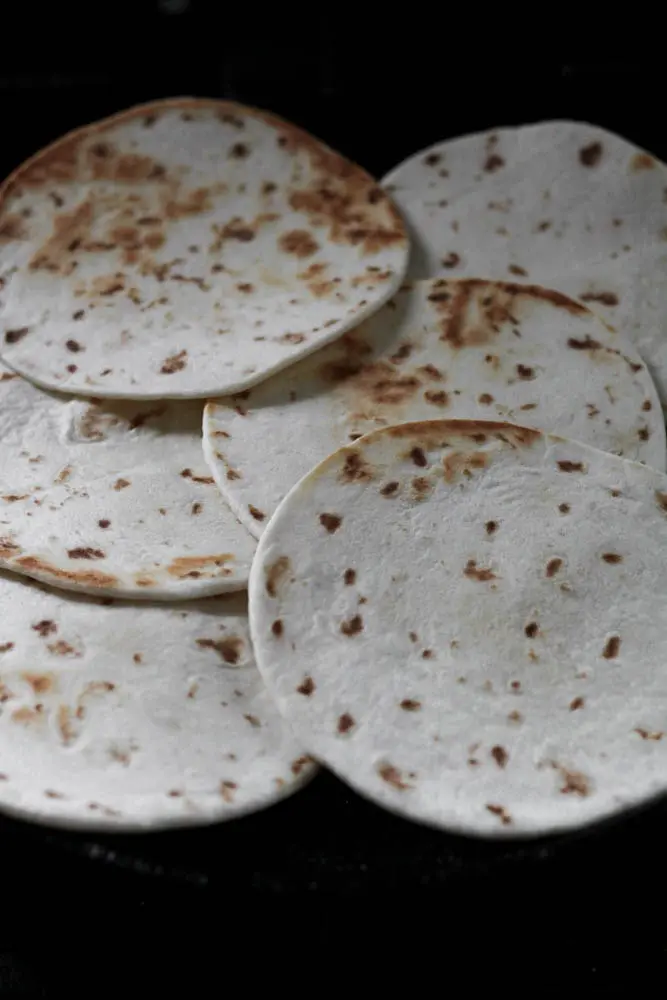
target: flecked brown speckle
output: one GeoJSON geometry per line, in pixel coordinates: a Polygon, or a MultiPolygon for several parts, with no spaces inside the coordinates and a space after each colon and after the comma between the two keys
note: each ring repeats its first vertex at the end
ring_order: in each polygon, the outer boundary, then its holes
{"type": "Polygon", "coordinates": [[[560,460],[556,462],[559,470],[566,473],[584,473],[587,471],[585,465],[581,462],[575,462],[568,460],[560,460]]]}
{"type": "Polygon", "coordinates": [[[570,711],[575,711],[580,709],[584,707],[585,703],[585,699],[581,696],[573,699],[570,703],[569,707],[570,711]]]}
{"type": "Polygon", "coordinates": [[[57,625],[54,621],[48,620],[41,620],[41,621],[32,626],[32,629],[38,633],[43,638],[48,637],[48,636],[57,632],[57,625]]]}
{"type": "Polygon", "coordinates": [[[594,167],[598,165],[602,157],[603,149],[600,142],[593,142],[579,149],[579,162],[586,167],[594,167]]]}
{"type": "Polygon", "coordinates": [[[187,350],[181,350],[181,351],[166,358],[159,371],[163,374],[170,375],[182,371],[187,365],[187,350]]]}
{"type": "Polygon", "coordinates": [[[342,634],[348,637],[352,637],[358,635],[363,629],[363,620],[360,615],[356,615],[348,620],[342,622],[340,626],[340,630],[342,634]]]}
{"type": "Polygon", "coordinates": [[[559,764],[553,763],[552,765],[559,773],[563,783],[559,789],[562,794],[574,794],[580,797],[587,797],[591,792],[589,779],[583,773],[566,768],[559,764]]]}
{"type": "Polygon", "coordinates": [[[468,561],[464,570],[464,575],[469,578],[481,582],[485,582],[493,580],[497,578],[495,573],[491,569],[487,568],[478,567],[476,560],[471,560],[468,561]]]}
{"type": "Polygon", "coordinates": [[[660,741],[663,737],[665,735],[663,731],[652,731],[639,727],[634,729],[634,732],[641,736],[642,739],[650,741],[660,741]]]}
{"type": "Polygon", "coordinates": [[[511,816],[507,810],[503,806],[495,804],[487,804],[485,808],[491,813],[499,818],[503,825],[509,825],[513,822],[511,816]]]}
{"type": "Polygon", "coordinates": [[[411,712],[415,712],[420,710],[422,706],[420,701],[410,698],[404,698],[400,703],[400,708],[406,711],[411,712]]]}
{"type": "Polygon", "coordinates": [[[304,696],[311,696],[315,690],[316,686],[311,676],[307,675],[296,689],[298,693],[304,696]]]}
{"type": "Polygon", "coordinates": [[[291,772],[297,777],[305,767],[313,762],[313,758],[307,755],[303,755],[292,762],[291,767],[291,772]]]}
{"type": "Polygon", "coordinates": [[[248,503],[248,510],[252,517],[257,521],[261,522],[265,520],[266,514],[253,505],[248,503]]]}
{"type": "Polygon", "coordinates": [[[392,481],[387,483],[382,487],[380,489],[380,494],[385,497],[394,497],[398,493],[400,486],[399,482],[392,481]]]}
{"type": "Polygon", "coordinates": [[[79,547],[66,551],[70,559],[83,559],[92,560],[105,558],[105,553],[101,550],[90,547],[79,547]]]}
{"type": "Polygon", "coordinates": [[[337,727],[337,732],[340,734],[346,734],[355,726],[355,719],[348,713],[344,713],[338,718],[337,727]]]}
{"type": "Polygon", "coordinates": [[[554,557],[547,562],[545,574],[548,578],[554,577],[559,571],[563,564],[562,558],[554,557]]]}
{"type": "Polygon", "coordinates": [[[558,508],[559,512],[563,514],[567,514],[570,512],[571,508],[570,504],[565,503],[561,503],[558,508]]]}
{"type": "Polygon", "coordinates": [[[347,585],[353,585],[356,581],[356,572],[353,568],[348,568],[344,574],[344,583],[347,585]]]}
{"type": "Polygon", "coordinates": [[[277,619],[272,623],[271,628],[272,633],[277,639],[283,636],[284,630],[284,626],[282,620],[277,619]]]}
{"type": "Polygon", "coordinates": [[[239,661],[244,642],[239,636],[226,636],[220,639],[200,638],[196,640],[197,646],[202,649],[210,649],[216,652],[225,663],[231,665],[236,665],[239,661]]]}
{"type": "Polygon", "coordinates": [[[618,656],[621,644],[621,637],[617,636],[611,636],[607,641],[602,652],[602,656],[606,659],[613,659],[618,656]]]}
{"type": "Polygon", "coordinates": [[[378,773],[381,779],[394,788],[400,791],[406,791],[413,787],[408,783],[403,780],[402,772],[398,768],[388,763],[379,766],[378,773]]]}
{"type": "Polygon", "coordinates": [[[526,625],[524,631],[526,636],[531,639],[537,636],[539,631],[539,627],[538,623],[533,621],[526,625]]]}
{"type": "Polygon", "coordinates": [[[501,769],[506,767],[509,758],[509,754],[504,747],[497,745],[491,748],[490,754],[496,763],[501,769]]]}
{"type": "Polygon", "coordinates": [[[339,528],[342,522],[342,518],[341,516],[325,512],[319,515],[319,522],[329,534],[335,533],[339,528]]]}
{"type": "Polygon", "coordinates": [[[493,535],[497,530],[499,524],[495,521],[491,520],[485,523],[485,528],[487,535],[493,535]]]}

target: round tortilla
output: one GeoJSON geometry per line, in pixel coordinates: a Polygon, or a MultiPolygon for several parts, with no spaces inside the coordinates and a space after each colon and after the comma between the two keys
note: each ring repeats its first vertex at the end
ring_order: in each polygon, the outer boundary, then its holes
{"type": "Polygon", "coordinates": [[[204,461],[201,445],[202,406],[198,402],[108,403],[69,399],[42,391],[0,365],[0,566],[63,588],[133,598],[183,600],[245,588],[255,548],[254,540],[225,504],[204,461]]]}
{"type": "Polygon", "coordinates": [[[409,273],[413,277],[482,275],[500,279],[517,277],[546,284],[587,302],[632,339],[655,375],[663,403],[667,400],[667,272],[665,252],[667,233],[667,167],[648,153],[609,131],[579,122],[557,121],[476,134],[438,144],[413,156],[392,170],[382,181],[407,219],[414,241],[409,273]]]}
{"type": "Polygon", "coordinates": [[[204,448],[209,467],[237,516],[257,538],[288,489],[329,453],[379,426],[442,416],[513,420],[560,433],[594,446],[664,469],[666,460],[665,429],[657,394],[648,372],[632,346],[579,303],[546,288],[488,281],[438,279],[404,287],[388,305],[354,332],[238,399],[207,404],[204,420],[204,448]]]}
{"type": "Polygon", "coordinates": [[[38,384],[76,394],[134,398],[199,397],[242,390],[339,336],[383,304],[399,286],[408,260],[408,238],[394,205],[369,174],[298,128],[266,112],[222,101],[182,99],[145,104],[69,134],[22,165],[0,188],[0,349],[6,363],[38,384]]]}
{"type": "Polygon", "coordinates": [[[134,830],[222,821],[263,808],[295,791],[315,772],[313,763],[300,749],[278,715],[256,669],[249,637],[245,595],[233,595],[180,605],[121,603],[56,593],[37,584],[0,574],[0,605],[3,623],[0,638],[0,809],[23,818],[56,825],[134,830]]]}
{"type": "Polygon", "coordinates": [[[432,421],[379,430],[330,456],[296,486],[282,504],[261,539],[250,577],[250,625],[258,666],[278,706],[303,746],[359,791],[389,809],[448,830],[484,835],[535,834],[581,826],[641,803],[667,788],[666,674],[661,665],[667,660],[667,562],[667,475],[564,439],[502,422],[432,421]]]}

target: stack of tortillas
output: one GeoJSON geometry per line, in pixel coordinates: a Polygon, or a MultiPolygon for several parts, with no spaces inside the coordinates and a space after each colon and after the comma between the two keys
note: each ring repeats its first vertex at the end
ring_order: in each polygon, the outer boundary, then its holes
{"type": "Polygon", "coordinates": [[[667,786],[667,724],[661,704],[667,619],[659,607],[667,582],[661,543],[667,540],[667,460],[663,412],[647,363],[667,388],[667,339],[662,328],[666,168],[621,139],[585,125],[555,123],[457,140],[416,155],[378,185],[365,171],[290,123],[230,102],[179,100],[143,106],[68,135],[18,168],[0,189],[0,808],[41,822],[135,830],[218,821],[262,808],[300,788],[322,763],[380,805],[445,829],[488,834],[548,832],[589,822],[645,800],[667,786]]]}

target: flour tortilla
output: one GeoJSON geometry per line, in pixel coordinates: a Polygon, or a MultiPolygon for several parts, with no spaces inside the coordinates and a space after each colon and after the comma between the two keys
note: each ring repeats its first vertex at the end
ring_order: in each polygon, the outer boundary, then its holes
{"type": "Polygon", "coordinates": [[[245,595],[229,595],[183,605],[135,604],[61,594],[0,572],[0,809],[21,817],[55,825],[137,830],[176,825],[211,823],[261,809],[298,789],[314,772],[314,765],[302,752],[279,717],[256,670],[248,633],[245,595]]]}
{"type": "Polygon", "coordinates": [[[667,400],[667,167],[643,150],[607,130],[579,122],[558,121],[482,133],[438,144],[413,156],[392,170],[383,180],[409,223],[414,242],[409,274],[413,277],[482,275],[501,279],[516,276],[543,283],[584,300],[632,338],[656,379],[664,405],[667,400]]]}
{"type": "Polygon", "coordinates": [[[256,543],[222,500],[203,458],[201,446],[201,404],[196,402],[118,403],[107,405],[45,393],[0,365],[0,566],[58,586],[90,593],[150,599],[186,599],[245,588],[256,543]]]}
{"type": "Polygon", "coordinates": [[[204,447],[210,470],[239,518],[257,538],[286,492],[328,453],[379,426],[438,416],[516,420],[557,432],[603,449],[664,469],[666,460],[665,431],[658,398],[651,379],[633,347],[580,304],[548,289],[496,282],[438,279],[404,288],[391,303],[353,333],[251,391],[247,398],[207,404],[204,421],[204,447]]]}
{"type": "Polygon", "coordinates": [[[474,421],[432,421],[379,430],[329,457],[292,490],[263,534],[250,577],[250,623],[258,667],[300,743],[359,791],[395,812],[453,831],[489,835],[546,833],[598,820],[645,801],[667,787],[667,729],[665,724],[667,641],[667,478],[665,474],[572,442],[509,424],[474,421]]]}
{"type": "Polygon", "coordinates": [[[181,99],[140,106],[71,133],[26,162],[0,188],[0,349],[5,362],[40,385],[84,395],[137,398],[196,397],[241,390],[339,336],[385,302],[399,285],[407,263],[408,241],[403,223],[389,198],[368,174],[297,127],[270,114],[229,102],[181,99]]]}

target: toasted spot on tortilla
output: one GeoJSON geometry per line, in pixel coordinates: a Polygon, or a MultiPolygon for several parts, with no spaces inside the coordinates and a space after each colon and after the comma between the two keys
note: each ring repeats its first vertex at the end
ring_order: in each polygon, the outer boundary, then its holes
{"type": "Polygon", "coordinates": [[[310,233],[305,230],[292,230],[281,235],[278,241],[280,249],[284,252],[301,258],[305,258],[311,256],[319,250],[319,245],[310,233]]]}
{"type": "Polygon", "coordinates": [[[665,735],[663,731],[652,731],[639,727],[634,729],[634,732],[641,736],[642,739],[652,741],[660,741],[663,737],[665,735]]]}
{"type": "Polygon", "coordinates": [[[619,301],[618,295],[616,293],[603,291],[604,292],[591,292],[581,295],[580,299],[585,302],[598,302],[601,304],[609,307],[618,305],[619,301]]]}
{"type": "Polygon", "coordinates": [[[568,473],[585,473],[587,470],[585,464],[581,462],[575,462],[568,460],[558,460],[557,465],[560,471],[568,473]]]}
{"type": "Polygon", "coordinates": [[[387,483],[382,487],[380,489],[380,494],[385,497],[392,497],[396,495],[401,485],[396,481],[392,481],[387,483]]]}
{"type": "Polygon", "coordinates": [[[594,167],[598,165],[601,159],[603,152],[603,148],[601,142],[593,142],[579,149],[579,160],[582,165],[586,167],[594,167]]]}
{"type": "Polygon", "coordinates": [[[591,793],[590,780],[587,776],[580,772],[566,768],[555,762],[551,765],[558,771],[563,782],[559,790],[563,794],[574,794],[580,797],[586,797],[591,793]]]}
{"type": "Polygon", "coordinates": [[[88,587],[99,588],[115,588],[118,584],[118,577],[95,570],[85,570],[79,571],[62,569],[36,557],[30,556],[24,556],[16,560],[17,565],[21,566],[29,575],[33,573],[57,580],[66,581],[88,587]]]}
{"type": "Polygon", "coordinates": [[[202,649],[210,649],[216,652],[221,659],[227,664],[233,665],[237,664],[244,646],[244,642],[240,637],[233,635],[225,636],[221,639],[199,638],[196,641],[197,646],[202,649]]]}
{"type": "Polygon", "coordinates": [[[554,557],[548,561],[545,574],[548,578],[551,578],[557,574],[563,564],[563,559],[558,557],[554,557]]]}
{"type": "Polygon", "coordinates": [[[512,817],[505,807],[497,804],[487,804],[485,808],[491,813],[499,818],[503,825],[510,825],[512,822],[512,817]]]}
{"type": "Polygon", "coordinates": [[[464,575],[470,579],[482,582],[487,582],[497,578],[496,574],[491,569],[487,568],[478,567],[476,560],[469,559],[464,570],[464,575]]]}
{"type": "Polygon", "coordinates": [[[500,745],[496,745],[491,749],[490,753],[499,768],[505,768],[509,759],[509,755],[506,749],[500,745]]]}
{"type": "Polygon", "coordinates": [[[369,481],[373,479],[375,474],[373,468],[365,461],[360,452],[355,450],[346,452],[342,469],[340,470],[338,478],[340,482],[347,483],[369,481]]]}
{"type": "Polygon", "coordinates": [[[174,558],[167,568],[168,574],[176,578],[181,579],[191,576],[196,572],[205,571],[208,577],[227,576],[233,571],[226,564],[234,561],[234,556],[231,552],[208,556],[191,556],[174,558]]]}
{"type": "Polygon", "coordinates": [[[184,349],[179,352],[166,358],[159,371],[163,374],[173,374],[183,370],[187,364],[187,351],[184,349]]]}
{"type": "Polygon", "coordinates": [[[342,622],[340,626],[340,630],[343,635],[350,637],[358,635],[363,629],[363,620],[361,616],[357,614],[348,620],[342,622]]]}
{"type": "Polygon", "coordinates": [[[630,167],[631,171],[636,172],[647,170],[653,170],[656,166],[656,160],[647,153],[639,152],[634,154],[630,161],[630,167]]]}
{"type": "Polygon", "coordinates": [[[313,758],[308,755],[304,755],[292,761],[291,770],[293,774],[298,776],[304,768],[313,762],[313,758]]]}
{"type": "Polygon", "coordinates": [[[337,724],[337,732],[340,734],[345,734],[353,728],[355,724],[354,718],[348,713],[344,713],[339,718],[337,724]]]}
{"type": "Polygon", "coordinates": [[[73,549],[67,550],[68,557],[72,559],[86,559],[90,560],[97,559],[101,559],[105,558],[105,554],[102,550],[89,547],[78,547],[73,549]]]}
{"type": "Polygon", "coordinates": [[[605,659],[613,659],[618,656],[622,640],[620,636],[615,635],[610,637],[603,648],[602,655],[605,659]]]}
{"type": "Polygon", "coordinates": [[[413,786],[403,780],[403,776],[401,771],[393,765],[389,763],[383,763],[378,768],[378,773],[380,778],[385,782],[397,790],[401,791],[410,790],[413,786]]]}
{"type": "Polygon", "coordinates": [[[286,581],[288,575],[291,569],[291,564],[288,556],[280,556],[272,563],[265,568],[265,589],[269,596],[274,598],[279,596],[280,589],[286,581]]]}
{"type": "Polygon", "coordinates": [[[323,513],[319,515],[319,522],[330,535],[336,532],[342,523],[342,518],[341,516],[329,513],[323,513]]]}

